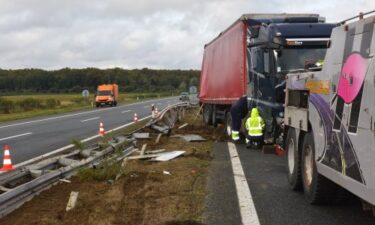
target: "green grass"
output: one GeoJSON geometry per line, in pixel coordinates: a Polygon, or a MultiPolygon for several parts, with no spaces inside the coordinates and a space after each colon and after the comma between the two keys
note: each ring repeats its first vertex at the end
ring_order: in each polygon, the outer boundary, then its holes
{"type": "MultiPolygon", "coordinates": [[[[1,96],[0,99],[1,104],[0,105],[0,122],[29,118],[40,116],[44,116],[89,109],[94,107],[95,100],[93,95],[87,98],[83,98],[80,94],[31,94],[29,95],[23,95],[1,96]]],[[[120,92],[118,104],[127,104],[138,101],[155,98],[170,96],[170,93],[133,93],[121,94],[120,92]]]]}

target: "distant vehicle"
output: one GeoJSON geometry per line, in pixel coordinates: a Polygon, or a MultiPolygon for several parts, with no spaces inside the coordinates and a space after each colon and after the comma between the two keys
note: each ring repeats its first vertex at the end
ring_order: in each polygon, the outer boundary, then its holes
{"type": "Polygon", "coordinates": [[[95,99],[96,104],[96,108],[97,107],[104,105],[116,106],[117,105],[118,97],[118,85],[116,84],[110,84],[106,85],[100,85],[97,87],[97,91],[95,99]]]}
{"type": "Polygon", "coordinates": [[[179,99],[182,101],[189,101],[189,93],[187,92],[182,92],[179,99]]]}

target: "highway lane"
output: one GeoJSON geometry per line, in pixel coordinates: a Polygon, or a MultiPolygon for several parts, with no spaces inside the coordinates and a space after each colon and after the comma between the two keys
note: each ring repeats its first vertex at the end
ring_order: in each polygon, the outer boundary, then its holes
{"type": "MultiPolygon", "coordinates": [[[[213,160],[210,165],[208,183],[208,194],[206,200],[205,224],[212,225],[241,224],[241,210],[245,205],[239,206],[239,202],[238,198],[243,198],[244,196],[234,182],[236,177],[246,182],[250,189],[251,198],[255,207],[259,225],[277,225],[281,224],[296,225],[311,225],[315,224],[324,225],[350,225],[354,224],[369,225],[375,223],[375,219],[370,212],[364,212],[358,199],[353,202],[346,202],[346,204],[328,205],[310,205],[305,201],[303,193],[290,190],[287,181],[285,167],[285,159],[272,155],[268,155],[262,154],[260,150],[254,150],[246,149],[243,144],[235,145],[238,155],[230,157],[230,155],[227,143],[216,143],[214,147],[213,156],[213,160]],[[234,164],[234,159],[239,159],[245,175],[239,174],[233,171],[231,164],[234,164]]],[[[242,224],[255,224],[257,223],[246,221],[242,224]]]]}
{"type": "MultiPolygon", "coordinates": [[[[138,113],[138,119],[151,115],[151,104],[155,104],[159,111],[166,107],[168,104],[172,104],[178,102],[177,97],[151,100],[113,107],[98,108],[86,111],[51,116],[47,117],[30,119],[4,123],[0,123],[0,148],[2,149],[7,143],[10,147],[12,163],[15,164],[22,162],[70,144],[73,139],[81,140],[98,134],[99,127],[99,123],[103,121],[105,130],[110,130],[133,121],[134,113],[138,113]]],[[[2,165],[3,154],[1,150],[0,160],[2,165]]]]}

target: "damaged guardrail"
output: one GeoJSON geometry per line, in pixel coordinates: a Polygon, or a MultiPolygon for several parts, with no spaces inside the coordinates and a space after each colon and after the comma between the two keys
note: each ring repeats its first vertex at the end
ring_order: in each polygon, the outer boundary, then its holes
{"type": "Polygon", "coordinates": [[[51,156],[47,158],[43,158],[32,163],[21,167],[7,173],[0,174],[0,218],[1,218],[18,208],[25,202],[30,200],[36,195],[60,181],[61,179],[68,178],[74,174],[79,168],[98,166],[103,159],[111,157],[117,161],[119,161],[136,151],[135,144],[135,139],[132,134],[138,132],[146,127],[150,127],[162,133],[169,133],[174,126],[176,122],[182,119],[185,113],[185,108],[189,106],[189,103],[179,103],[169,106],[161,111],[157,117],[152,119],[144,126],[126,135],[116,137],[106,143],[106,147],[102,149],[98,144],[89,148],[81,150],[77,150],[73,149],[55,156],[51,156]],[[114,156],[114,152],[120,153],[114,156]]]}

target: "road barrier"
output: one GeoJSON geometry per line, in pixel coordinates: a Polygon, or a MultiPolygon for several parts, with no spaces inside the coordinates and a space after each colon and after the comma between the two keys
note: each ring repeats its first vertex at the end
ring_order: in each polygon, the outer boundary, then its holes
{"type": "Polygon", "coordinates": [[[114,159],[115,161],[119,161],[131,154],[135,151],[135,140],[131,134],[138,132],[146,127],[159,128],[163,128],[163,132],[168,132],[181,117],[184,113],[189,104],[185,103],[180,103],[168,107],[161,111],[159,117],[152,119],[144,126],[126,135],[119,136],[112,139],[105,144],[109,146],[102,149],[99,144],[94,145],[88,148],[81,150],[72,149],[59,155],[54,155],[49,157],[36,160],[31,160],[34,164],[29,164],[15,169],[9,172],[0,174],[0,218],[3,217],[19,207],[24,203],[31,199],[42,191],[50,187],[58,182],[62,179],[68,178],[74,174],[79,168],[88,167],[94,167],[99,165],[106,158],[114,159]],[[111,154],[115,152],[119,152],[119,154],[111,154]]]}

